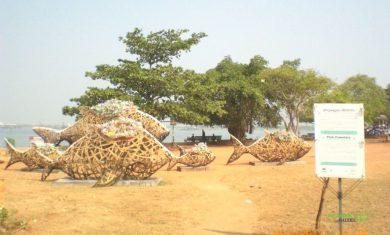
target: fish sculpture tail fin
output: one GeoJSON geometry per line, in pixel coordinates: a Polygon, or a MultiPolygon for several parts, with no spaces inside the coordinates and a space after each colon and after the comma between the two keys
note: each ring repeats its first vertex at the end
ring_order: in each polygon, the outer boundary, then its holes
{"type": "Polygon", "coordinates": [[[225,164],[227,165],[235,161],[241,157],[244,153],[248,153],[248,151],[247,147],[243,144],[242,144],[240,140],[237,139],[237,138],[230,134],[231,138],[233,142],[234,147],[234,151],[228,160],[229,161],[225,164]]]}
{"type": "Polygon", "coordinates": [[[6,169],[10,166],[16,163],[21,161],[22,153],[13,146],[7,139],[8,138],[4,138],[5,143],[6,143],[8,154],[10,158],[5,168],[6,169]]]}
{"type": "Polygon", "coordinates": [[[61,131],[52,128],[40,127],[36,127],[32,128],[34,132],[40,136],[46,143],[51,143],[56,145],[60,144],[61,140],[62,140],[61,135],[61,131]]]}
{"type": "Polygon", "coordinates": [[[180,154],[179,158],[170,158],[170,161],[167,168],[168,171],[172,169],[173,167],[179,163],[180,163],[180,158],[186,154],[186,150],[182,147],[176,144],[173,145],[178,148],[180,152],[180,154]]]}

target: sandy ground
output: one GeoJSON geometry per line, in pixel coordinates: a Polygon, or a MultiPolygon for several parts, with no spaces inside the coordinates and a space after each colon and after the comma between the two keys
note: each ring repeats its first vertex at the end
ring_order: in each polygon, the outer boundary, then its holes
{"type": "MultiPolygon", "coordinates": [[[[217,158],[206,171],[186,171],[182,172],[161,170],[154,175],[164,180],[159,187],[140,187],[117,186],[102,188],[93,188],[83,185],[53,185],[53,181],[64,177],[63,172],[52,173],[46,182],[39,181],[40,173],[22,171],[23,165],[17,164],[4,171],[4,163],[0,165],[0,181],[4,186],[3,204],[9,209],[15,211],[18,216],[27,220],[29,225],[27,231],[20,233],[45,234],[218,234],[272,234],[280,230],[313,229],[320,196],[321,184],[314,174],[314,153],[313,149],[302,159],[306,164],[285,165],[279,166],[247,165],[254,158],[247,154],[230,166],[224,164],[234,148],[229,147],[211,147],[217,158]]],[[[344,227],[348,230],[361,228],[369,234],[390,234],[390,144],[372,141],[366,144],[366,178],[344,201],[344,212],[356,215],[366,215],[368,220],[361,223],[346,223],[344,227]]],[[[326,198],[321,227],[328,231],[337,231],[337,224],[328,215],[338,212],[337,198],[328,190],[326,198]]],[[[354,181],[344,180],[345,189],[354,181]]],[[[0,159],[7,160],[2,149],[0,159]]],[[[337,188],[335,179],[331,186],[337,188]]]]}

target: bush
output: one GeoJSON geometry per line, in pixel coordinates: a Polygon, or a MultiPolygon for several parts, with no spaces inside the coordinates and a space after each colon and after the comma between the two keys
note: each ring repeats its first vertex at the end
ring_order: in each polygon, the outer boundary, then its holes
{"type": "Polygon", "coordinates": [[[0,234],[2,234],[8,232],[27,229],[27,225],[28,225],[27,221],[22,219],[17,219],[12,216],[11,215],[7,209],[3,207],[0,207],[0,234]]]}
{"type": "Polygon", "coordinates": [[[6,137],[7,141],[13,145],[14,147],[16,143],[15,139],[8,137],[6,137]]]}

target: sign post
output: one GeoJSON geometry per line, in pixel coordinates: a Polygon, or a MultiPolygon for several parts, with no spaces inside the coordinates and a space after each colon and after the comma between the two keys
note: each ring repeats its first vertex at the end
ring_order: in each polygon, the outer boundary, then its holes
{"type": "Polygon", "coordinates": [[[342,234],[342,215],[341,217],[342,213],[342,178],[338,178],[338,193],[337,197],[338,195],[339,209],[339,231],[340,235],[342,234]]]}
{"type": "Polygon", "coordinates": [[[363,104],[335,104],[327,103],[325,104],[314,104],[315,136],[315,171],[317,176],[321,178],[338,178],[338,189],[337,196],[339,203],[339,228],[340,234],[342,234],[343,218],[342,200],[345,196],[342,191],[342,178],[359,179],[363,179],[365,175],[364,125],[364,111],[363,104]]]}
{"type": "Polygon", "coordinates": [[[173,145],[175,141],[174,136],[174,128],[176,124],[176,121],[173,119],[170,120],[170,124],[172,127],[172,145],[173,145]]]}

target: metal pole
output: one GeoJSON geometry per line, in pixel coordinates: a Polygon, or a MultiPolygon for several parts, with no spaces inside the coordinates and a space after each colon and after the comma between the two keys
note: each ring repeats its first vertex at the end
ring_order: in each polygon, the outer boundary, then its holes
{"type": "Polygon", "coordinates": [[[176,125],[172,125],[172,145],[175,141],[174,136],[174,126],[176,125]]]}
{"type": "Polygon", "coordinates": [[[338,192],[339,208],[339,234],[342,235],[342,222],[343,218],[342,211],[342,196],[343,198],[342,191],[342,178],[338,178],[338,192]]]}

